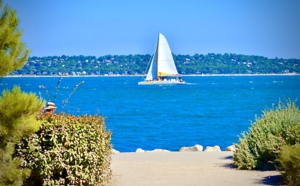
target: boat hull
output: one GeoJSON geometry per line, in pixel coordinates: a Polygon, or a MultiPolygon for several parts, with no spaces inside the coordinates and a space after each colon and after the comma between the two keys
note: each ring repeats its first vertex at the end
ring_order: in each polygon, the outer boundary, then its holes
{"type": "Polygon", "coordinates": [[[142,81],[137,83],[139,84],[137,85],[182,85],[187,83],[184,81],[142,81]]]}

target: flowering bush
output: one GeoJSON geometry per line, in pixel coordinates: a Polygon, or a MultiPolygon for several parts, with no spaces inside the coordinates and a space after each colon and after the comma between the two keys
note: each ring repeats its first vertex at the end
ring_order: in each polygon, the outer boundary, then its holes
{"type": "Polygon", "coordinates": [[[20,156],[23,160],[22,166],[32,170],[31,177],[28,179],[27,184],[32,185],[36,184],[49,185],[104,185],[111,179],[110,158],[112,147],[110,143],[111,137],[111,133],[105,129],[105,125],[103,117],[86,115],[80,116],[67,115],[59,114],[60,115],[44,116],[41,117],[42,125],[39,131],[30,137],[22,140],[24,141],[18,145],[17,152],[17,156],[20,156]]]}

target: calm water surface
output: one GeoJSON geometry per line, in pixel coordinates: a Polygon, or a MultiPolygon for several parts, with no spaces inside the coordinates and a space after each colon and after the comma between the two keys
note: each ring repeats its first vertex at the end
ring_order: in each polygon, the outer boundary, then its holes
{"type": "MultiPolygon", "coordinates": [[[[238,141],[238,137],[242,131],[246,131],[254,120],[256,115],[261,117],[261,111],[270,108],[280,100],[290,99],[295,100],[300,97],[300,76],[213,76],[195,77],[189,76],[183,78],[190,83],[186,85],[142,86],[136,85],[143,77],[66,77],[61,81],[55,101],[59,111],[75,114],[93,114],[98,113],[106,117],[107,128],[112,132],[112,143],[114,148],[122,152],[131,152],[139,148],[150,150],[160,148],[177,151],[183,146],[192,146],[196,144],[207,146],[219,145],[222,150],[233,143],[238,141]],[[70,98],[67,106],[62,109],[62,100],[66,99],[76,85],[83,80],[83,82],[70,98]]],[[[50,100],[54,101],[55,88],[59,78],[53,77],[23,77],[21,78],[1,78],[0,83],[0,90],[18,85],[25,91],[30,91],[42,96],[45,100],[49,98],[43,89],[38,86],[43,85],[49,90],[50,100]]],[[[299,101],[296,102],[299,108],[299,101]]]]}

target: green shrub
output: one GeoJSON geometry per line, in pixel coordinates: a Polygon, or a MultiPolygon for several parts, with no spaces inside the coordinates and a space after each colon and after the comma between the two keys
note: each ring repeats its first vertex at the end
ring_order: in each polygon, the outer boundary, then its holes
{"type": "Polygon", "coordinates": [[[251,126],[248,133],[242,133],[242,136],[239,140],[240,143],[236,145],[238,149],[234,156],[233,155],[234,165],[241,169],[257,169],[266,170],[275,169],[277,165],[279,165],[278,157],[282,147],[285,145],[293,145],[300,142],[300,135],[296,129],[298,124],[300,124],[300,112],[296,105],[291,100],[285,105],[281,102],[279,102],[278,107],[268,110],[263,111],[263,114],[261,118],[256,118],[256,121],[251,126]]]}
{"type": "Polygon", "coordinates": [[[112,147],[110,143],[111,137],[110,132],[105,130],[105,125],[103,117],[95,116],[89,116],[85,115],[81,116],[61,115],[45,116],[41,118],[42,122],[42,126],[38,132],[30,137],[31,138],[24,139],[22,143],[18,145],[17,151],[19,156],[23,159],[23,167],[32,169],[31,177],[28,180],[27,185],[41,184],[46,185],[104,185],[111,179],[110,158],[112,147]]]}
{"type": "Polygon", "coordinates": [[[20,169],[20,161],[17,157],[13,159],[13,154],[15,149],[15,145],[20,142],[22,138],[30,135],[38,130],[42,122],[36,120],[37,113],[42,109],[44,102],[38,98],[35,94],[22,92],[19,87],[14,87],[12,91],[4,90],[0,99],[0,185],[22,185],[23,180],[29,175],[30,171],[29,169],[20,169]]]}
{"type": "Polygon", "coordinates": [[[287,146],[287,145],[282,148],[282,151],[280,155],[280,162],[285,172],[284,175],[284,177],[288,184],[289,185],[293,186],[300,185],[300,144],[298,144],[294,146],[287,146]]]}

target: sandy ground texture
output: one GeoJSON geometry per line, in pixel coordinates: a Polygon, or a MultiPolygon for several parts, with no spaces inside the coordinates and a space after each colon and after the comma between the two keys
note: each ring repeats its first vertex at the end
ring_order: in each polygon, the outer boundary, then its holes
{"type": "Polygon", "coordinates": [[[196,186],[200,185],[207,186],[220,186],[226,185],[230,186],[235,185],[239,186],[248,185],[280,185],[280,181],[281,177],[279,172],[275,171],[252,171],[238,170],[232,166],[232,152],[146,152],[144,153],[122,153],[112,155],[112,162],[111,166],[113,173],[113,177],[110,186],[180,186],[196,186]]]}

